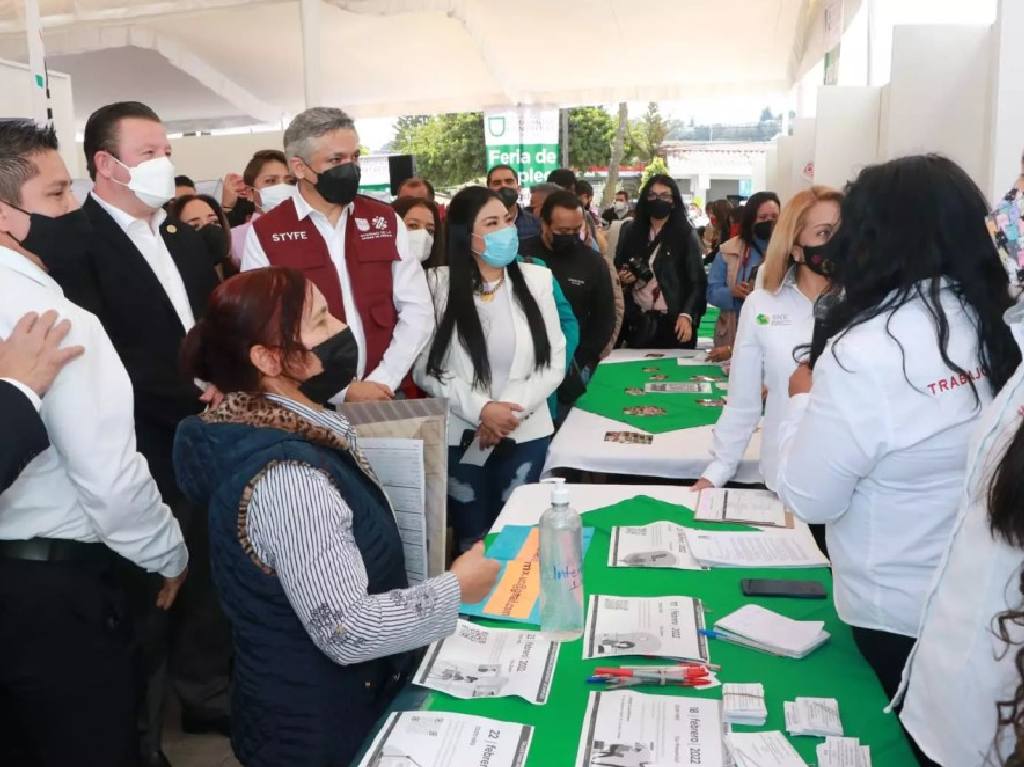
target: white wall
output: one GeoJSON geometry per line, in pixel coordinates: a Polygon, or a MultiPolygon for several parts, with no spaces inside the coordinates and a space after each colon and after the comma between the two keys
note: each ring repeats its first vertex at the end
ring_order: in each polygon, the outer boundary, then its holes
{"type": "MultiPolygon", "coordinates": [[[[60,145],[60,152],[72,177],[78,176],[81,163],[80,154],[75,142],[75,129],[71,77],[61,72],[49,71],[49,87],[55,127],[60,145]]],[[[19,63],[0,60],[0,118],[31,118],[33,114],[31,73],[27,66],[19,63]]]]}
{"type": "MultiPolygon", "coordinates": [[[[778,146],[777,141],[770,144],[765,154],[765,158],[763,176],[763,182],[760,188],[764,190],[777,191],[779,177],[778,166],[778,146]]],[[[759,191],[755,187],[755,191],[759,191]]]]}
{"type": "Polygon", "coordinates": [[[993,32],[990,27],[929,25],[896,27],[893,36],[892,67],[883,134],[886,142],[880,148],[881,158],[886,159],[926,152],[935,152],[948,156],[962,166],[983,190],[989,188],[990,164],[991,61],[993,32]]]}
{"type": "Polygon", "coordinates": [[[861,168],[878,160],[878,131],[881,107],[881,87],[823,86],[818,92],[817,122],[815,140],[815,183],[840,189],[857,175],[861,168]]]}
{"type": "Polygon", "coordinates": [[[1001,0],[998,19],[993,34],[992,114],[990,166],[989,171],[990,183],[987,189],[983,188],[992,203],[1001,197],[1013,184],[1021,169],[1021,155],[1024,148],[1024,59],[1020,54],[1021,39],[1024,34],[1024,3],[1019,0],[1001,0]]]}
{"type": "Polygon", "coordinates": [[[788,200],[791,194],[793,162],[794,136],[784,135],[777,138],[777,161],[774,187],[769,190],[774,191],[782,201],[788,200]]]}
{"type": "Polygon", "coordinates": [[[814,178],[806,175],[807,166],[813,164],[815,159],[815,147],[816,119],[802,118],[794,121],[792,152],[789,181],[784,195],[781,190],[777,190],[784,205],[793,195],[814,183],[814,178]]]}

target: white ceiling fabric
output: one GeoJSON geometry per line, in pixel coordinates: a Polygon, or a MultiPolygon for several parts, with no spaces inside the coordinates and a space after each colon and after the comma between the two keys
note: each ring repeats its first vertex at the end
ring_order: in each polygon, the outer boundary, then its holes
{"type": "MultiPolygon", "coordinates": [[[[518,0],[326,0],[320,8],[321,102],[344,107],[358,118],[470,110],[524,103],[567,105],[705,97],[711,95],[775,95],[789,90],[806,58],[812,22],[820,13],[820,0],[518,0]]],[[[303,108],[302,36],[297,0],[39,0],[49,66],[71,74],[78,120],[100,104],[130,97],[148,102],[170,123],[200,127],[277,121],[303,108]]],[[[26,61],[22,0],[0,0],[0,58],[26,61]]]]}

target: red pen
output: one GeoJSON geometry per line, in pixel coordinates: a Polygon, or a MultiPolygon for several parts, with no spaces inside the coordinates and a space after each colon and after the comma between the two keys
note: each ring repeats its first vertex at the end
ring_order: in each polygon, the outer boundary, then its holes
{"type": "Polygon", "coordinates": [[[707,669],[700,667],[678,667],[680,668],[646,670],[640,669],[612,668],[597,668],[594,673],[598,676],[621,678],[654,679],[677,679],[681,680],[706,679],[709,674],[707,669]]]}

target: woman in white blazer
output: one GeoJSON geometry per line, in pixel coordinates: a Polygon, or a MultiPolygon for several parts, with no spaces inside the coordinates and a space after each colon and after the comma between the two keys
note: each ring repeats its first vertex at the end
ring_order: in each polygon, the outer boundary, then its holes
{"type": "MultiPolygon", "coordinates": [[[[1024,545],[1024,366],[1020,366],[992,404],[987,408],[971,442],[964,493],[960,496],[953,534],[926,603],[917,642],[904,669],[902,722],[923,752],[942,767],[985,767],[1002,764],[1015,749],[1017,730],[1024,729],[1024,690],[1017,664],[1024,662],[1021,646],[1024,641],[1021,582],[1024,545]],[[1012,705],[1000,714],[1001,701],[1012,705]],[[1006,717],[1007,726],[1000,727],[1000,717],[1006,717]],[[999,622],[1005,614],[1010,620],[999,622]]],[[[1018,304],[1006,314],[1019,342],[1024,331],[1024,305],[1018,304]]]]}
{"type": "Polygon", "coordinates": [[[1022,358],[1002,315],[1010,304],[1007,277],[985,227],[986,202],[977,187],[958,165],[936,155],[904,158],[864,169],[848,189],[841,208],[842,225],[830,244],[841,267],[842,298],[829,312],[812,342],[813,389],[809,367],[801,365],[792,376],[786,416],[781,428],[777,491],[787,506],[808,523],[824,523],[833,572],[836,608],[888,695],[894,695],[919,626],[926,595],[952,531],[965,473],[970,435],[984,406],[1000,391],[1022,358]]]}
{"type": "Polygon", "coordinates": [[[765,278],[764,288],[756,290],[746,298],[739,320],[730,368],[728,402],[714,428],[712,453],[714,460],[705,468],[693,491],[722,486],[731,480],[764,411],[764,428],[761,443],[761,472],[767,487],[774,490],[778,453],[778,428],[788,400],[788,380],[797,366],[795,350],[810,344],[814,321],[814,303],[829,285],[830,262],[820,256],[839,223],[841,193],[827,187],[815,186],[798,193],[787,203],[776,225],[760,272],[765,278]],[[763,389],[767,389],[767,400],[763,400],[763,389]]]}
{"type": "Polygon", "coordinates": [[[553,297],[552,273],[544,267],[516,262],[519,242],[514,224],[497,194],[483,187],[467,187],[452,199],[447,217],[449,265],[427,271],[427,280],[435,307],[435,330],[413,373],[416,383],[430,395],[449,399],[449,467],[448,510],[460,550],[466,550],[486,534],[514,487],[538,480],[554,425],[545,401],[565,377],[565,343],[553,297]]]}

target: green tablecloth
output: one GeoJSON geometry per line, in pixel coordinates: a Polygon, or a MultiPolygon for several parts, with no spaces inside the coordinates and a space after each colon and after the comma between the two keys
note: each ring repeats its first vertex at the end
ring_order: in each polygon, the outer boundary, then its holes
{"type": "MultiPolygon", "coordinates": [[[[784,729],[783,702],[801,696],[837,698],[845,733],[870,746],[873,764],[879,767],[912,767],[916,764],[895,716],[883,714],[886,698],[873,673],[857,651],[849,628],[838,619],[831,598],[831,578],[828,569],[729,570],[693,571],[661,569],[607,568],[610,530],[616,524],[643,524],[667,519],[694,527],[712,527],[693,521],[692,511],[643,496],[583,514],[585,524],[596,529],[584,566],[584,593],[635,596],[687,595],[703,599],[709,625],[747,602],[755,602],[792,618],[823,620],[832,640],[802,660],[778,657],[717,641],[710,642],[711,660],[723,667],[718,673],[720,681],[739,683],[763,682],[769,715],[764,728],[735,727],[742,731],[784,729]],[[741,595],[739,580],[752,577],[813,579],[825,585],[829,600],[755,599],[741,595]]],[[[548,704],[538,707],[515,697],[465,701],[440,693],[431,693],[426,700],[426,709],[472,714],[533,725],[535,729],[527,767],[571,767],[575,760],[588,693],[596,688],[585,681],[596,667],[610,663],[607,659],[582,661],[582,639],[562,645],[548,704]]],[[[815,748],[822,738],[796,737],[790,740],[809,764],[816,764],[815,748]]],[[[640,687],[634,691],[721,698],[721,688],[700,691],[640,687]]],[[[484,622],[491,626],[520,627],[510,623],[484,622]]]]}
{"type": "Polygon", "coordinates": [[[722,370],[718,365],[696,366],[680,366],[674,358],[653,358],[645,361],[601,364],[597,367],[585,394],[577,400],[574,407],[625,423],[639,429],[655,434],[689,428],[716,424],[722,411],[722,407],[709,407],[696,404],[699,399],[719,399],[726,396],[725,391],[712,384],[712,394],[669,394],[659,393],[632,395],[625,393],[628,387],[643,388],[656,375],[665,375],[668,382],[689,382],[696,376],[709,376],[726,379],[722,370]],[[624,408],[647,405],[658,406],[666,411],[665,415],[642,416],[624,414],[624,408]]]}
{"type": "Polygon", "coordinates": [[[706,313],[702,316],[698,331],[698,338],[705,338],[709,339],[713,338],[714,328],[720,313],[719,307],[709,306],[706,313]]]}

